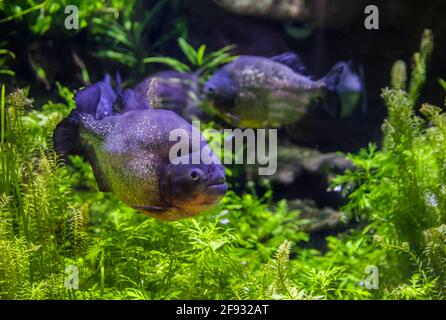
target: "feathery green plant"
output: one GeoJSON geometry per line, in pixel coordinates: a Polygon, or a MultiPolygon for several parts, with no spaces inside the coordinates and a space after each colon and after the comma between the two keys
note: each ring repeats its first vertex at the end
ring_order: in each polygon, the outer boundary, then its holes
{"type": "Polygon", "coordinates": [[[398,262],[399,277],[393,280],[394,289],[388,290],[387,298],[426,298],[443,297],[446,278],[445,259],[446,239],[443,232],[446,221],[446,191],[444,186],[446,175],[446,117],[440,108],[425,103],[419,108],[418,99],[426,78],[426,66],[433,49],[433,34],[427,29],[423,35],[419,53],[414,54],[410,83],[407,85],[406,66],[404,62],[398,61],[392,70],[392,88],[385,88],[382,95],[388,110],[388,116],[383,127],[384,133],[382,152],[371,146],[368,152],[364,151],[358,156],[351,156],[356,167],[355,171],[337,179],[336,184],[349,184],[357,187],[349,196],[350,201],[345,209],[353,213],[359,213],[370,221],[372,228],[376,230],[375,242],[386,250],[389,257],[396,254],[398,262]],[[400,281],[407,281],[404,285],[396,284],[400,281]],[[418,108],[422,116],[417,113],[418,108]]]}

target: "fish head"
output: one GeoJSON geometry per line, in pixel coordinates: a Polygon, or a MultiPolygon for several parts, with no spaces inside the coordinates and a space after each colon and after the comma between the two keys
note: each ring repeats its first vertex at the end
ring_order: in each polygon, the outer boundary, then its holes
{"type": "Polygon", "coordinates": [[[238,94],[239,90],[239,85],[230,76],[225,70],[219,70],[207,81],[204,87],[204,98],[207,100],[212,101],[215,106],[220,109],[231,110],[235,105],[235,100],[238,94]]]}
{"type": "Polygon", "coordinates": [[[161,180],[161,188],[164,199],[172,206],[189,215],[195,215],[211,207],[219,201],[224,195],[228,189],[225,178],[225,168],[218,162],[214,161],[210,164],[206,164],[201,161],[197,164],[192,164],[192,157],[188,155],[188,162],[175,164],[171,163],[167,165],[161,180]]]}

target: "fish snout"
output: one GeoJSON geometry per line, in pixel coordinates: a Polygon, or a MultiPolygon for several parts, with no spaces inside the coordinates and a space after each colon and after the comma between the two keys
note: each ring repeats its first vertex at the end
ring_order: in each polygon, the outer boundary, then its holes
{"type": "Polygon", "coordinates": [[[214,166],[209,168],[208,173],[208,188],[214,192],[215,193],[220,195],[224,195],[227,191],[228,189],[226,183],[225,175],[225,171],[223,166],[219,165],[220,166],[214,166]]]}

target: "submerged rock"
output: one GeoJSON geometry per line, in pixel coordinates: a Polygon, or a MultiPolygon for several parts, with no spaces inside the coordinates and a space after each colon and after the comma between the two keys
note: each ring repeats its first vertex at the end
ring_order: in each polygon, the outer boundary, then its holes
{"type": "Polygon", "coordinates": [[[295,199],[297,198],[314,200],[319,206],[328,206],[336,208],[343,204],[344,200],[338,190],[329,188],[333,177],[344,172],[349,169],[353,169],[353,164],[346,157],[341,154],[333,153],[324,154],[313,149],[294,146],[279,146],[278,150],[277,169],[276,173],[268,178],[275,193],[276,200],[284,198],[287,199],[295,199]]]}
{"type": "Polygon", "coordinates": [[[381,127],[374,121],[369,118],[356,118],[334,119],[323,111],[313,108],[301,119],[297,122],[286,126],[285,130],[288,136],[293,142],[305,147],[314,148],[322,152],[334,152],[338,151],[345,152],[356,152],[361,148],[366,147],[370,141],[379,141],[381,134],[381,127]]]}
{"type": "Polygon", "coordinates": [[[369,5],[374,5],[378,7],[380,19],[387,27],[396,27],[402,29],[412,27],[412,22],[416,22],[423,21],[426,17],[431,17],[435,15],[436,9],[442,12],[440,6],[443,1],[437,0],[433,0],[428,2],[420,0],[405,1],[403,0],[381,1],[373,3],[365,0],[217,0],[216,2],[225,10],[239,15],[261,17],[282,21],[290,21],[310,24],[314,27],[342,28],[361,27],[364,25],[365,13],[365,8],[369,5]],[[423,10],[423,14],[419,14],[420,10],[423,10]]]}
{"type": "Polygon", "coordinates": [[[352,23],[357,17],[359,13],[363,13],[367,1],[363,0],[315,0],[311,1],[301,0],[219,0],[217,2],[220,6],[229,11],[237,14],[253,16],[258,16],[285,21],[293,21],[311,23],[317,26],[323,26],[340,27],[352,23]]]}
{"type": "Polygon", "coordinates": [[[308,220],[308,222],[302,226],[304,231],[310,233],[314,233],[324,231],[340,229],[346,226],[345,215],[341,212],[328,207],[319,208],[314,201],[310,200],[305,200],[297,199],[295,200],[288,201],[288,208],[291,210],[299,210],[301,213],[300,218],[308,220]]]}

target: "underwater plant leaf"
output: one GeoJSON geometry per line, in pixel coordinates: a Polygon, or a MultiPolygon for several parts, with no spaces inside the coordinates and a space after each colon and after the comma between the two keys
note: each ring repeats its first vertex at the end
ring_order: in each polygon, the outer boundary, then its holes
{"type": "Polygon", "coordinates": [[[15,72],[11,70],[4,69],[0,69],[0,74],[8,75],[11,76],[15,76],[15,72]]]}
{"type": "Polygon", "coordinates": [[[134,66],[135,65],[137,61],[136,60],[133,56],[126,53],[114,51],[98,51],[94,53],[94,55],[103,58],[108,58],[126,65],[130,67],[134,66]]]}
{"type": "Polygon", "coordinates": [[[125,45],[126,47],[131,48],[133,44],[129,39],[125,31],[122,30],[119,25],[110,25],[110,23],[100,18],[92,18],[93,27],[95,28],[94,33],[100,33],[105,36],[106,36],[115,41],[119,44],[125,45]]]}
{"type": "Polygon", "coordinates": [[[204,57],[203,64],[206,64],[218,57],[223,55],[228,56],[229,52],[235,48],[237,47],[234,45],[229,45],[217,50],[219,51],[212,52],[208,54],[204,57]]]}
{"type": "Polygon", "coordinates": [[[5,140],[5,118],[6,114],[5,109],[5,86],[3,83],[1,87],[0,98],[0,127],[1,125],[0,131],[1,129],[0,136],[0,142],[3,146],[3,144],[5,140]]]}
{"type": "Polygon", "coordinates": [[[45,1],[41,3],[33,6],[24,10],[20,10],[15,14],[2,19],[0,19],[0,24],[17,19],[18,19],[32,12],[42,9],[46,3],[46,1],[45,1]]]}
{"type": "Polygon", "coordinates": [[[204,56],[205,56],[206,45],[202,44],[197,51],[197,58],[196,56],[197,61],[197,65],[199,66],[203,65],[204,56]]]}
{"type": "Polygon", "coordinates": [[[178,44],[180,48],[189,61],[192,65],[198,65],[197,60],[197,53],[193,47],[189,44],[187,43],[185,39],[180,37],[179,39],[178,37],[178,44]]]}
{"type": "Polygon", "coordinates": [[[180,72],[189,72],[191,71],[190,67],[176,59],[167,57],[151,57],[147,58],[144,58],[143,61],[145,63],[160,63],[165,64],[180,72]]]}
{"type": "Polygon", "coordinates": [[[228,63],[238,58],[238,56],[232,56],[228,54],[222,54],[216,57],[204,64],[204,68],[209,69],[211,69],[220,65],[228,63]]]}
{"type": "Polygon", "coordinates": [[[11,51],[6,49],[0,49],[0,55],[9,55],[10,57],[14,59],[16,58],[15,54],[11,51]]]}
{"type": "Polygon", "coordinates": [[[440,86],[441,84],[442,88],[446,91],[446,81],[440,78],[438,79],[440,86]]]}

